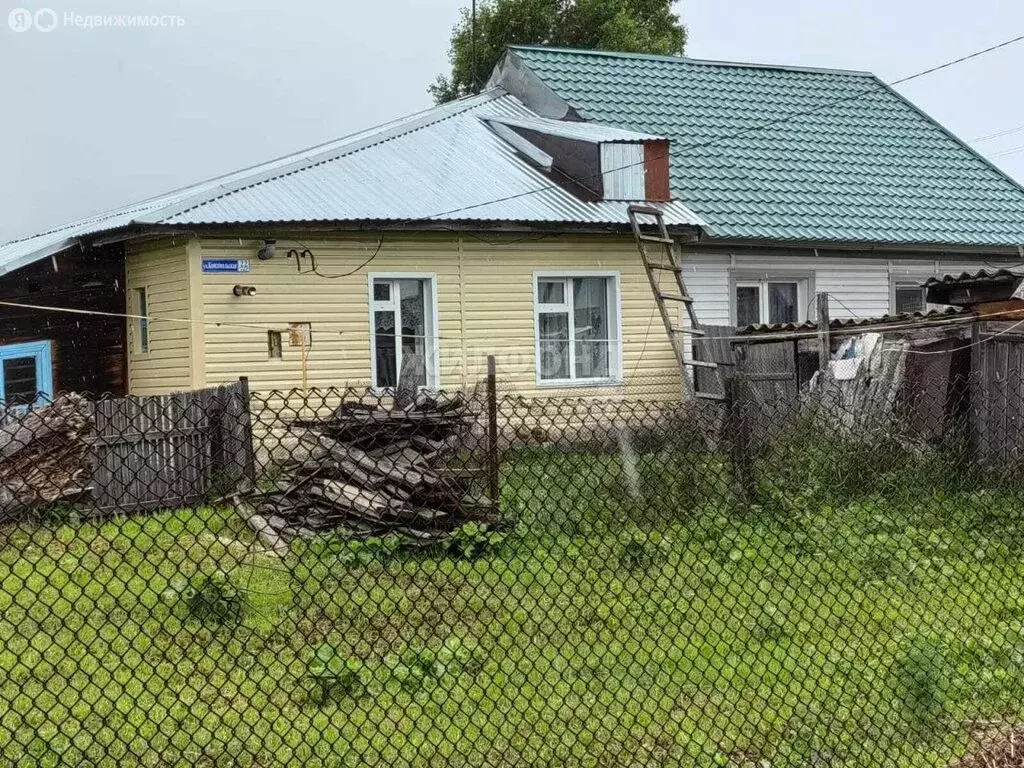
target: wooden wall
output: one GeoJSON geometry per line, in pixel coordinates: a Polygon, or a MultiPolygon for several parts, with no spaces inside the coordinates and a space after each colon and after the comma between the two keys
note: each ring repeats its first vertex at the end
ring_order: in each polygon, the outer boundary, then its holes
{"type": "MultiPolygon", "coordinates": [[[[52,347],[54,388],[56,392],[67,391],[126,394],[125,322],[123,318],[94,316],[0,306],[0,345],[31,341],[50,340],[52,347]]],[[[120,246],[109,246],[84,253],[73,251],[43,260],[0,277],[0,301],[117,313],[125,313],[124,255],[120,246]]]]}

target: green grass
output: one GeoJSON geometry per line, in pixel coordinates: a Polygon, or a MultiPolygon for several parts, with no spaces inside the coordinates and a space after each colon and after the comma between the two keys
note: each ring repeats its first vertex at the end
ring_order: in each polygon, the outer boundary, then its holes
{"type": "Polygon", "coordinates": [[[284,561],[265,553],[227,510],[183,511],[127,520],[0,529],[0,766],[614,766],[875,765],[940,766],[964,751],[971,721],[1024,715],[1024,565],[1018,549],[1020,493],[936,488],[902,458],[874,469],[870,484],[833,483],[834,465],[820,456],[795,459],[758,478],[758,498],[739,501],[724,461],[714,456],[645,455],[631,474],[617,457],[536,451],[517,455],[504,468],[503,506],[519,518],[515,530],[477,557],[399,552],[388,541],[364,546],[330,538],[299,546],[284,561]],[[245,598],[238,622],[202,622],[189,613],[189,587],[221,571],[245,598]],[[320,678],[327,667],[343,681],[327,696],[320,678]]]}

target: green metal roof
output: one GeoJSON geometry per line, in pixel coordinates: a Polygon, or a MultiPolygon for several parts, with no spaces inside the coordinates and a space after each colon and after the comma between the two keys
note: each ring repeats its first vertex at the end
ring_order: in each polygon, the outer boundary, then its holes
{"type": "Polygon", "coordinates": [[[1024,189],[871,73],[701,61],[685,58],[514,46],[511,52],[584,119],[671,137],[671,173],[673,192],[707,221],[711,236],[723,238],[913,244],[1012,246],[1024,244],[1024,189]]]}

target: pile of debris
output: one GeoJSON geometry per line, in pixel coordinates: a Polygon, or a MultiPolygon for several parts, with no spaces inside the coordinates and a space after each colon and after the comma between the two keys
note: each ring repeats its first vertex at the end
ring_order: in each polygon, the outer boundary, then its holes
{"type": "Polygon", "coordinates": [[[1024,726],[1019,725],[1011,727],[997,728],[988,732],[982,731],[978,736],[978,745],[975,751],[969,754],[955,764],[955,768],[1024,768],[1024,726]]]}
{"type": "Polygon", "coordinates": [[[90,403],[79,395],[69,394],[61,396],[48,406],[24,413],[10,412],[0,420],[0,522],[9,521],[25,511],[43,504],[76,497],[84,491],[78,484],[88,472],[89,439],[94,426],[90,403]]]}
{"type": "Polygon", "coordinates": [[[451,531],[469,521],[497,523],[501,518],[495,501],[474,493],[483,479],[479,448],[484,448],[484,438],[478,429],[479,415],[462,395],[444,396],[419,395],[409,406],[388,408],[346,401],[327,418],[295,421],[289,430],[299,438],[297,448],[281,467],[282,475],[272,489],[248,495],[249,522],[266,537],[310,537],[322,531],[342,527],[355,537],[369,537],[398,532],[426,546],[446,537],[451,531]]]}

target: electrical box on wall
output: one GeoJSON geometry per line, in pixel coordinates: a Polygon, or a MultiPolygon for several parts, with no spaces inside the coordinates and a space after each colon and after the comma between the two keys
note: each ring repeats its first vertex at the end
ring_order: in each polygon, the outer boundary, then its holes
{"type": "Polygon", "coordinates": [[[288,328],[289,336],[289,346],[296,347],[311,347],[312,343],[311,328],[311,323],[307,322],[294,322],[289,324],[288,328]]]}

